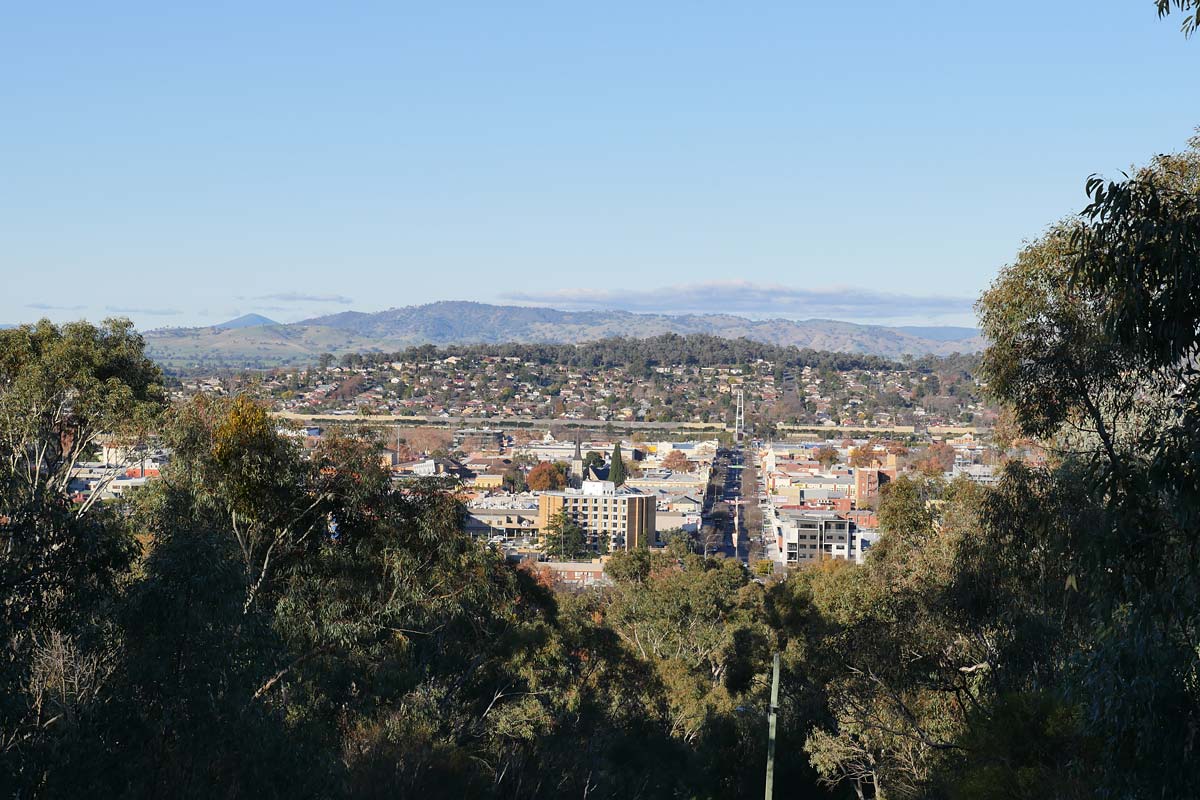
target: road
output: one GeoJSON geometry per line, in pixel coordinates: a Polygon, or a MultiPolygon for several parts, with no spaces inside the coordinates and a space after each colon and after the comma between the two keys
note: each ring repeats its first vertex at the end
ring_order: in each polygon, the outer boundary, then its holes
{"type": "Polygon", "coordinates": [[[741,471],[743,454],[739,447],[719,451],[713,465],[712,496],[711,506],[705,511],[702,544],[706,554],[720,553],[729,558],[736,558],[744,563],[748,563],[748,538],[740,523],[737,527],[741,534],[735,545],[734,536],[735,529],[734,514],[739,514],[739,522],[744,519],[743,510],[738,506],[744,500],[741,496],[741,471]]]}
{"type": "Polygon", "coordinates": [[[301,423],[310,424],[325,422],[403,425],[457,426],[466,427],[482,425],[496,427],[532,427],[541,428],[555,426],[590,428],[603,428],[610,425],[614,431],[648,430],[687,431],[701,433],[709,432],[732,431],[732,427],[721,423],[624,421],[620,420],[596,420],[560,418],[504,417],[470,417],[458,416],[448,417],[421,415],[375,415],[320,413],[302,413],[281,411],[271,412],[273,416],[301,423]]]}

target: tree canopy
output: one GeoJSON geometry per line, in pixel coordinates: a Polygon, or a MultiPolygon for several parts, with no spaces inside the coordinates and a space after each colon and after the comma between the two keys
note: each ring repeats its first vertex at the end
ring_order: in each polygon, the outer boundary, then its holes
{"type": "Polygon", "coordinates": [[[620,442],[616,442],[610,460],[610,465],[608,479],[618,486],[624,485],[626,478],[626,469],[622,455],[620,442]]]}

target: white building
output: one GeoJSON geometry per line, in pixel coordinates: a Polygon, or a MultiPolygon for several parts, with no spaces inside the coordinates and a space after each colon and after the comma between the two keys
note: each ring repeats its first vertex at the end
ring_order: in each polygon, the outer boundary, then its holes
{"type": "Polygon", "coordinates": [[[855,524],[833,512],[805,510],[801,511],[784,509],[773,515],[779,549],[785,565],[802,565],[832,559],[858,561],[860,548],[855,524]]]}

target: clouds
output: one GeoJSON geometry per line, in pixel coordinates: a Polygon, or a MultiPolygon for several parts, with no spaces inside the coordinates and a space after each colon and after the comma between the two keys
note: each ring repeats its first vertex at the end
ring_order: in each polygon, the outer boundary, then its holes
{"type": "Polygon", "coordinates": [[[617,309],[639,312],[677,313],[726,313],[791,317],[904,317],[913,316],[938,317],[970,314],[974,298],[937,295],[912,295],[853,287],[795,287],[771,284],[757,284],[746,281],[717,281],[644,289],[617,290],[583,288],[525,292],[512,292],[502,295],[506,300],[573,309],[617,309]]]}
{"type": "Polygon", "coordinates": [[[25,307],[30,309],[48,311],[70,311],[70,312],[83,310],[87,307],[83,305],[59,305],[37,302],[25,304],[25,307]]]}
{"type": "MultiPolygon", "coordinates": [[[[110,313],[125,314],[132,314],[150,316],[178,316],[185,312],[177,308],[116,305],[106,305],[103,310],[110,313]]],[[[61,305],[38,302],[24,304],[26,308],[44,311],[67,312],[77,312],[95,308],[94,306],[82,305],[61,305]]]]}
{"type": "Polygon", "coordinates": [[[127,314],[135,314],[149,316],[176,316],[184,313],[180,310],[171,308],[156,308],[136,307],[114,306],[106,306],[105,310],[109,312],[127,314]]]}
{"type": "Polygon", "coordinates": [[[345,305],[349,305],[354,302],[352,298],[343,295],[329,294],[309,294],[293,292],[285,292],[262,295],[248,298],[238,298],[242,299],[263,300],[271,301],[295,303],[331,303],[345,305]]]}

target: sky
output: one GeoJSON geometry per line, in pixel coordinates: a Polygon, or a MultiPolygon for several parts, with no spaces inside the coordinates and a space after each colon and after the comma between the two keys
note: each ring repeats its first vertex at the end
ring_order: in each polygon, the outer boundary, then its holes
{"type": "Polygon", "coordinates": [[[121,3],[8,3],[0,20],[0,323],[128,316],[140,327],[209,325],[252,311],[286,322],[348,310],[368,311],[445,300],[669,312],[731,312],[755,317],[830,318],[873,323],[972,324],[972,302],[1027,241],[1086,204],[1084,182],[1093,172],[1113,177],[1159,153],[1182,149],[1200,121],[1200,39],[1181,35],[1178,16],[1159,21],[1152,0],[778,2],[422,3],[390,2],[121,3]]]}

